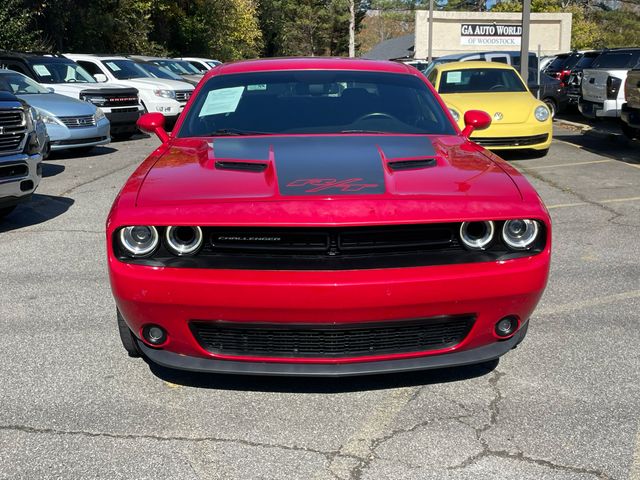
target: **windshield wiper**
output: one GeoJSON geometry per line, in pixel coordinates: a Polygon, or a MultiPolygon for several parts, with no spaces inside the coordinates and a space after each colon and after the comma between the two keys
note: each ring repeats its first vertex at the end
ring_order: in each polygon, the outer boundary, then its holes
{"type": "Polygon", "coordinates": [[[265,132],[246,131],[244,130],[229,128],[222,128],[208,134],[208,136],[240,136],[263,135],[269,135],[269,133],[265,132]]]}
{"type": "Polygon", "coordinates": [[[373,130],[356,129],[352,129],[350,130],[343,130],[338,133],[344,134],[359,133],[382,134],[391,133],[389,132],[373,130]]]}

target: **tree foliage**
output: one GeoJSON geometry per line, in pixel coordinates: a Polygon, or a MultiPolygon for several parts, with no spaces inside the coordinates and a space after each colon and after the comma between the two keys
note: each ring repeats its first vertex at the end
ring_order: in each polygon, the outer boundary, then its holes
{"type": "Polygon", "coordinates": [[[0,49],[26,49],[37,50],[46,46],[42,41],[42,36],[41,32],[34,28],[34,20],[35,12],[23,8],[24,6],[20,0],[2,0],[0,3],[0,49]]]}
{"type": "MultiPolygon", "coordinates": [[[[634,1],[618,2],[614,3],[602,1],[582,0],[532,0],[531,5],[532,12],[568,12],[573,14],[572,27],[572,48],[578,49],[623,47],[640,45],[640,13],[638,7],[640,2],[634,1]]],[[[517,12],[522,10],[522,2],[517,0],[508,0],[497,3],[491,11],[517,12]]]]}

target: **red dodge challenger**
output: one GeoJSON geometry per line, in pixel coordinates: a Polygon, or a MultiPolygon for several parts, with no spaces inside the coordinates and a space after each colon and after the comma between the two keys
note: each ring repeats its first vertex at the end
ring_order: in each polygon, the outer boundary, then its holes
{"type": "Polygon", "coordinates": [[[215,67],[200,83],[170,135],[165,132],[161,113],[148,113],[138,121],[141,129],[156,133],[163,143],[135,171],[116,198],[107,221],[108,265],[122,343],[131,356],[143,355],[159,365],[184,370],[248,374],[340,376],[416,370],[485,362],[502,356],[524,339],[530,317],[546,286],[550,261],[551,225],[547,210],[529,182],[506,162],[469,140],[471,131],[488,127],[491,120],[485,112],[469,111],[464,116],[466,128],[461,132],[442,101],[418,70],[398,63],[347,59],[303,58],[246,61],[215,67]]]}

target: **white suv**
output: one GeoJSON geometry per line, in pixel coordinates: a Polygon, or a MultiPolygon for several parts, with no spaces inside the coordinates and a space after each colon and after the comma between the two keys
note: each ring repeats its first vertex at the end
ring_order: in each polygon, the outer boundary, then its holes
{"type": "Polygon", "coordinates": [[[624,85],[628,71],[640,62],[640,48],[622,48],[603,51],[594,61],[590,68],[583,70],[582,85],[582,96],[579,101],[579,110],[587,118],[614,117],[620,117],[622,106],[625,102],[624,85]]]}
{"type": "Polygon", "coordinates": [[[168,126],[173,125],[189,99],[194,89],[193,85],[180,81],[153,77],[133,61],[124,57],[80,54],[65,54],[66,57],[75,61],[86,70],[99,82],[111,81],[130,86],[138,90],[141,103],[148,112],[160,112],[166,117],[168,126]]]}

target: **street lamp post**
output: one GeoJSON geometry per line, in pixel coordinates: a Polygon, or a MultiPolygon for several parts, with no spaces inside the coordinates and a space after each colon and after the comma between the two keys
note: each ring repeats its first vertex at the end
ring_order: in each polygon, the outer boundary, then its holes
{"type": "Polygon", "coordinates": [[[529,62],[529,51],[530,17],[530,13],[531,0],[523,0],[522,21],[521,48],[521,75],[526,84],[528,83],[529,71],[528,60],[529,62]]]}
{"type": "Polygon", "coordinates": [[[431,63],[433,58],[432,52],[433,34],[433,0],[430,0],[429,5],[429,23],[428,46],[428,63],[431,63]]]}

